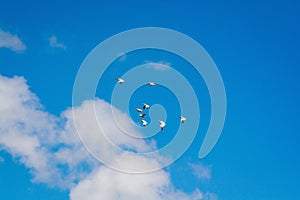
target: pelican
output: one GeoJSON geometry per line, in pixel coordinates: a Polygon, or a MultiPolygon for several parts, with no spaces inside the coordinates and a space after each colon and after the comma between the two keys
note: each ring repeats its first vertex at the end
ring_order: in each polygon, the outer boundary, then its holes
{"type": "Polygon", "coordinates": [[[140,114],[138,115],[142,118],[145,118],[146,116],[146,114],[140,114]]]}
{"type": "Polygon", "coordinates": [[[150,107],[148,104],[144,103],[143,105],[143,109],[149,109],[150,107]]]}
{"type": "Polygon", "coordinates": [[[182,123],[183,123],[188,119],[182,116],[179,116],[181,124],[182,123]]]}
{"type": "Polygon", "coordinates": [[[158,122],[160,123],[160,130],[162,131],[166,125],[167,124],[163,121],[159,120],[158,122]]]}
{"type": "Polygon", "coordinates": [[[158,85],[152,82],[148,82],[148,85],[153,86],[155,86],[158,85]]]}
{"type": "Polygon", "coordinates": [[[147,126],[147,121],[143,120],[141,120],[142,124],[144,127],[147,126]]]}
{"type": "Polygon", "coordinates": [[[120,78],[115,78],[115,81],[116,79],[118,83],[121,84],[125,82],[126,81],[120,78]]]}
{"type": "Polygon", "coordinates": [[[142,112],[142,109],[138,108],[136,108],[137,113],[138,112],[142,112]]]}

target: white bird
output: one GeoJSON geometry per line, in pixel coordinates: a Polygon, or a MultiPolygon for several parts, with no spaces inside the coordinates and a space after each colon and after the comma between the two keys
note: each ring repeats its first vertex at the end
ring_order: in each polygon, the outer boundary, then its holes
{"type": "Polygon", "coordinates": [[[137,113],[138,112],[142,112],[143,110],[139,108],[136,108],[137,113]]]}
{"type": "Polygon", "coordinates": [[[182,123],[183,123],[188,119],[182,116],[179,116],[181,124],[182,123]]]}
{"type": "Polygon", "coordinates": [[[146,116],[146,114],[140,114],[138,115],[142,118],[145,118],[146,116]]]}
{"type": "Polygon", "coordinates": [[[166,125],[167,124],[163,121],[159,120],[158,122],[160,123],[160,130],[162,131],[166,125]]]}
{"type": "Polygon", "coordinates": [[[149,105],[144,103],[143,105],[143,109],[149,109],[151,107],[149,105]]]}
{"type": "Polygon", "coordinates": [[[144,127],[147,126],[147,121],[143,120],[141,120],[142,124],[144,127]]]}
{"type": "Polygon", "coordinates": [[[120,78],[115,78],[115,81],[116,79],[118,83],[121,84],[125,82],[126,81],[120,78]]]}
{"type": "Polygon", "coordinates": [[[158,85],[152,82],[148,82],[148,85],[153,86],[155,86],[158,85]]]}

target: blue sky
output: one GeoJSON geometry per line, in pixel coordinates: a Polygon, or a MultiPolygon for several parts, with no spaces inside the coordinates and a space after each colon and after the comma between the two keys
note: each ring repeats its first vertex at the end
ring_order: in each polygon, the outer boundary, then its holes
{"type": "MultiPolygon", "coordinates": [[[[210,115],[210,103],[208,91],[201,77],[192,70],[190,65],[183,60],[167,52],[146,50],[127,54],[125,60],[119,59],[110,66],[101,80],[96,95],[110,103],[111,92],[115,86],[114,77],[120,76],[133,66],[149,61],[165,63],[176,69],[183,66],[180,71],[192,84],[201,105],[201,122],[197,136],[190,147],[181,158],[163,171],[170,175],[170,181],[174,190],[190,195],[198,188],[205,195],[222,200],[243,199],[247,200],[260,199],[300,199],[298,188],[300,177],[300,143],[299,93],[300,89],[299,48],[300,43],[299,12],[300,4],[295,1],[253,1],[249,2],[231,1],[201,1],[197,2],[189,1],[178,3],[171,1],[161,2],[157,1],[147,2],[134,1],[105,3],[80,1],[76,3],[71,1],[44,3],[36,1],[9,1],[0,3],[0,76],[9,78],[24,87],[24,83],[11,78],[16,75],[25,77],[29,90],[38,96],[44,111],[60,119],[61,113],[72,108],[72,95],[74,80],[83,60],[96,45],[117,33],[134,28],[154,26],[172,29],[186,34],[202,45],[214,60],[222,76],[227,96],[227,112],[225,125],[221,137],[212,152],[201,161],[197,156],[209,123],[210,115]],[[19,41],[10,46],[6,40],[9,36],[19,41]]],[[[0,184],[2,199],[69,199],[71,191],[74,199],[81,192],[76,186],[78,180],[73,181],[73,185],[66,188],[39,177],[26,162],[22,162],[22,154],[18,153],[3,140],[0,144],[0,184]]],[[[172,110],[175,117],[168,118],[166,131],[154,137],[158,146],[168,143],[179,125],[175,118],[179,114],[177,98],[167,89],[159,87],[154,91],[147,93],[148,87],[142,86],[132,96],[129,107],[132,110],[145,99],[150,103],[162,103],[167,111],[172,110]]],[[[1,121],[0,134],[6,135],[11,126],[1,121]]],[[[88,176],[91,168],[97,170],[94,164],[88,163],[89,167],[82,167],[88,176]]],[[[138,121],[135,111],[129,113],[133,121],[138,121]]],[[[2,120],[6,118],[6,111],[0,111],[2,120]]],[[[15,87],[6,87],[7,79],[3,79],[3,89],[15,87]]],[[[5,91],[3,94],[16,93],[20,90],[5,91]]],[[[99,175],[105,177],[105,169],[101,168],[99,175]]],[[[40,142],[49,145],[41,136],[40,142]]],[[[28,135],[41,134],[28,131],[28,135]]],[[[55,152],[50,149],[50,159],[55,152]]],[[[64,176],[68,177],[70,172],[63,172],[64,176]]],[[[59,170],[64,171],[63,166],[58,166],[59,170]]],[[[100,187],[106,188],[100,180],[100,187]]],[[[79,177],[80,181],[84,182],[85,178],[79,177]]],[[[1,99],[0,104],[7,103],[1,99]]]]}

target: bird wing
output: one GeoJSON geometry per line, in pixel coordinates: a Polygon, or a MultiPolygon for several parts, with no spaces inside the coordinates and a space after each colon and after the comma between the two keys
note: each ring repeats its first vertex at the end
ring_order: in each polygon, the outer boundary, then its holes
{"type": "Polygon", "coordinates": [[[167,124],[163,121],[159,121],[160,125],[161,126],[163,127],[167,124]]]}

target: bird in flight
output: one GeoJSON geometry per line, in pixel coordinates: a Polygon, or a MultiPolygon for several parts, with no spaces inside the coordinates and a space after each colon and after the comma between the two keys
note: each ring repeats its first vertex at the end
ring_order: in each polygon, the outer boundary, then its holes
{"type": "Polygon", "coordinates": [[[158,122],[160,123],[160,130],[162,131],[166,125],[167,124],[163,121],[159,120],[158,122]]]}
{"type": "Polygon", "coordinates": [[[146,116],[146,114],[140,114],[138,115],[142,118],[145,118],[146,116]]]}
{"type": "Polygon", "coordinates": [[[142,124],[144,127],[147,126],[147,121],[143,120],[141,120],[142,124]]]}
{"type": "Polygon", "coordinates": [[[157,84],[152,82],[148,82],[148,85],[152,86],[156,86],[157,84]]]}
{"type": "Polygon", "coordinates": [[[126,81],[120,78],[115,78],[115,81],[116,79],[118,83],[121,84],[125,82],[126,81]]]}
{"type": "Polygon", "coordinates": [[[181,124],[182,123],[183,123],[188,119],[182,116],[179,116],[181,124]]]}
{"type": "Polygon", "coordinates": [[[143,105],[143,109],[149,109],[150,107],[148,104],[144,103],[143,105]]]}
{"type": "Polygon", "coordinates": [[[139,108],[136,108],[137,113],[138,112],[142,112],[143,110],[139,108]]]}

